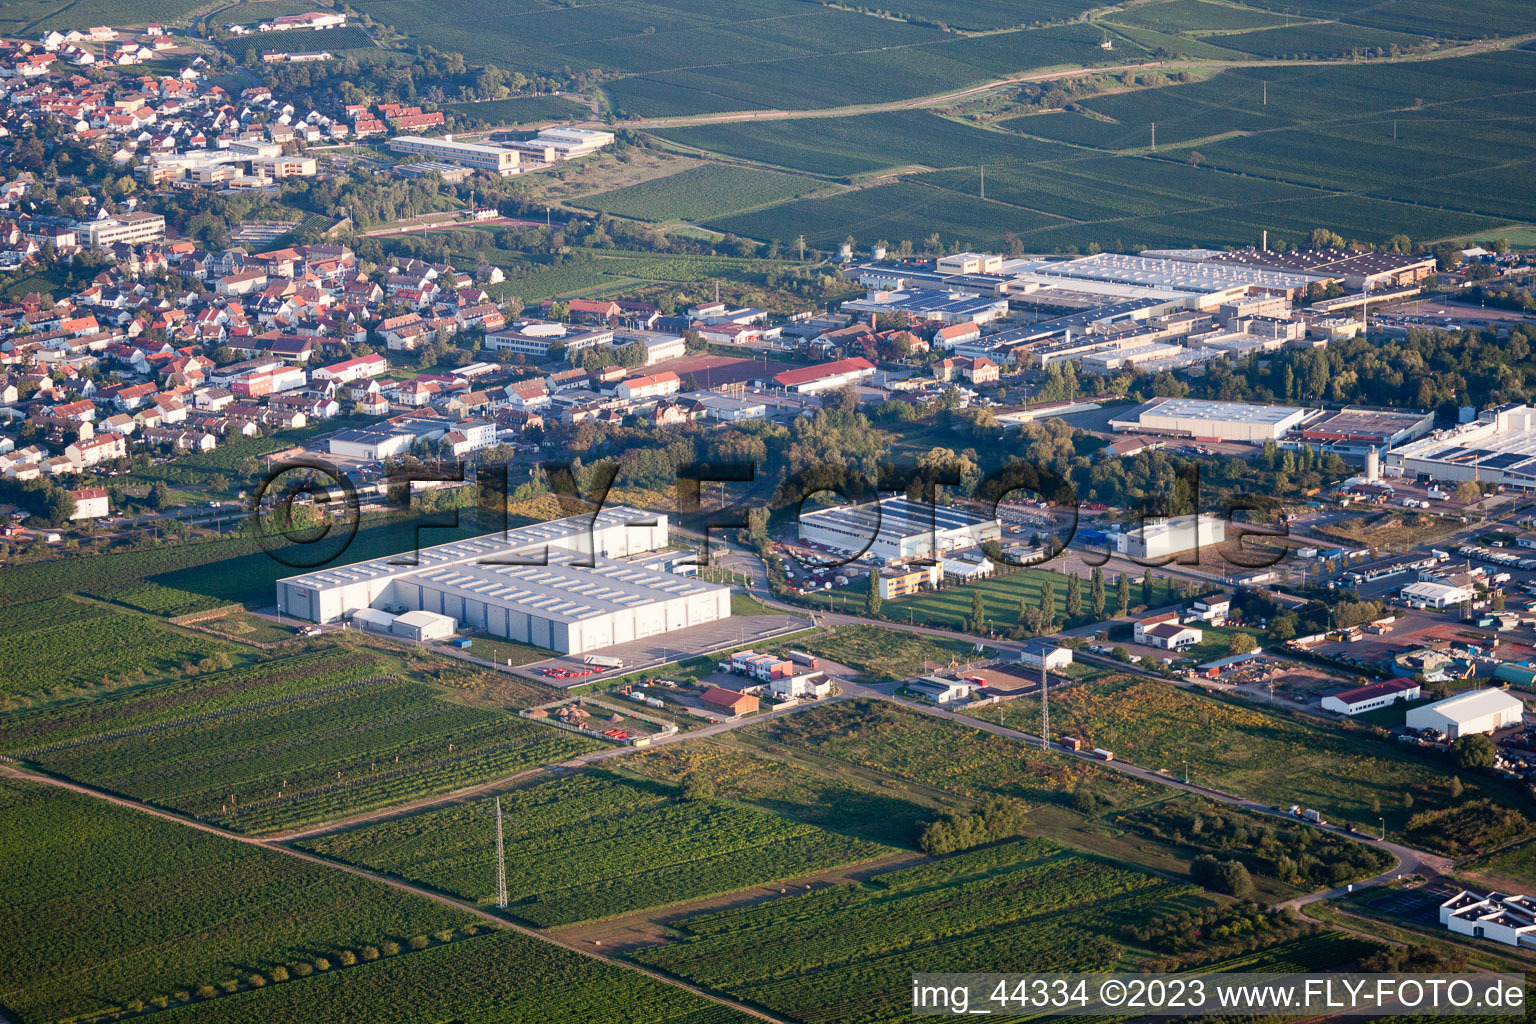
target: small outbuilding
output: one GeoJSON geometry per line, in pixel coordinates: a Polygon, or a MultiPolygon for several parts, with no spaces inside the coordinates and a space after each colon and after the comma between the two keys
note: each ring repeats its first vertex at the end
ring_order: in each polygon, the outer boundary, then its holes
{"type": "Polygon", "coordinates": [[[445,640],[452,636],[458,627],[456,621],[448,616],[422,610],[418,610],[405,613],[396,617],[391,627],[391,631],[394,635],[418,642],[422,641],[445,640]]]}

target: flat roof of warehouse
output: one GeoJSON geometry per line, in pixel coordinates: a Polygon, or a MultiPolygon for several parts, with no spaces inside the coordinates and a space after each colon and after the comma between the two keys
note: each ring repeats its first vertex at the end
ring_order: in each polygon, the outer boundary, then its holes
{"type": "Polygon", "coordinates": [[[1396,410],[1375,410],[1347,408],[1307,426],[1308,431],[1355,433],[1390,433],[1416,425],[1423,420],[1428,413],[1420,411],[1396,410]]]}
{"type": "Polygon", "coordinates": [[[1126,416],[1116,416],[1117,421],[1138,421],[1146,415],[1154,414],[1159,416],[1216,421],[1276,424],[1306,411],[1300,407],[1265,405],[1184,398],[1162,398],[1153,400],[1138,407],[1126,416]]]}
{"type": "Polygon", "coordinates": [[[284,583],[320,590],[383,578],[392,578],[436,567],[472,562],[482,562],[539,548],[552,541],[561,540],[592,530],[624,524],[647,524],[657,519],[657,514],[626,506],[603,509],[594,520],[580,516],[517,527],[504,533],[493,533],[417,549],[413,557],[410,552],[320,570],[283,579],[284,583]]]}
{"type": "Polygon", "coordinates": [[[934,530],[960,529],[992,521],[967,510],[953,507],[936,506],[902,497],[881,499],[877,513],[875,503],[830,508],[802,513],[801,520],[815,520],[831,526],[840,526],[873,536],[873,532],[878,516],[879,536],[890,537],[912,536],[934,530]]]}
{"type": "Polygon", "coordinates": [[[689,597],[722,589],[717,584],[651,569],[633,563],[598,560],[595,566],[572,566],[576,553],[551,551],[548,565],[454,564],[413,573],[408,581],[470,599],[507,606],[556,621],[575,622],[613,612],[650,605],[657,601],[689,597]]]}

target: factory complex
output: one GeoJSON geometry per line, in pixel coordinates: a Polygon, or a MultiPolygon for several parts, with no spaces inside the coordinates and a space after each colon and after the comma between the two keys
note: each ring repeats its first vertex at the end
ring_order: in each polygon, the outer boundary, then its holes
{"type": "Polygon", "coordinates": [[[1440,481],[1472,481],[1527,489],[1536,488],[1536,409],[1522,404],[1512,404],[1486,411],[1475,420],[1450,430],[1439,432],[1390,452],[1386,457],[1385,468],[1390,473],[1409,477],[1423,474],[1440,481]]]}
{"type": "Polygon", "coordinates": [[[285,614],[321,624],[346,620],[413,639],[440,639],[444,634],[437,620],[409,613],[425,612],[452,620],[457,629],[479,632],[568,654],[582,653],[730,617],[730,589],[623,559],[667,547],[668,517],[627,507],[602,510],[595,518],[579,516],[419,549],[416,553],[334,567],[277,581],[277,608],[285,614]],[[398,622],[384,622],[379,615],[398,616],[398,622]]]}
{"type": "Polygon", "coordinates": [[[867,554],[886,562],[918,558],[937,558],[946,553],[1002,540],[1001,522],[955,507],[936,506],[899,496],[868,503],[802,512],[799,518],[799,536],[802,541],[848,555],[867,554]]]}

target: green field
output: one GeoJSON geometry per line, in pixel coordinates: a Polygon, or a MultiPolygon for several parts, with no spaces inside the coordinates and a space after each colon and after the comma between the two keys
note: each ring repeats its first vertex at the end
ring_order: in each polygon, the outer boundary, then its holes
{"type": "MultiPolygon", "coordinates": [[[[981,962],[1000,972],[1098,971],[1127,968],[1144,954],[1126,941],[1127,933],[1139,926],[1209,905],[1197,889],[1066,850],[1051,841],[1034,839],[993,846],[874,877],[869,882],[839,885],[754,906],[699,916],[680,922],[684,941],[645,948],[629,954],[632,959],[732,995],[801,1022],[893,1022],[911,1015],[911,975],[926,972],[962,972],[981,962]]],[[[1246,958],[1274,964],[1342,965],[1369,948],[1365,943],[1319,933],[1246,958]]]]}
{"type": "Polygon", "coordinates": [[[1195,32],[1205,34],[1215,32],[1248,30],[1284,24],[1281,16],[1263,11],[1204,0],[1170,0],[1170,2],[1141,5],[1114,13],[1110,20],[1117,24],[1148,28],[1167,33],[1195,32]]]}
{"type": "MultiPolygon", "coordinates": [[[[7,566],[0,578],[0,608],[84,591],[110,601],[143,585],[144,581],[213,599],[218,603],[243,603],[259,608],[273,605],[275,581],[307,570],[276,560],[259,541],[239,534],[118,551],[7,566]]],[[[414,550],[418,543],[415,514],[370,518],[351,536],[340,526],[326,538],[311,545],[276,543],[277,554],[304,567],[360,561],[414,550]]],[[[419,535],[420,545],[433,545],[502,529],[502,519],[471,508],[460,511],[458,530],[424,526],[419,535]]],[[[525,520],[514,516],[508,525],[524,525],[525,520]]]]}
{"type": "Polygon", "coordinates": [[[355,952],[466,924],[471,918],[458,910],[367,880],[38,783],[0,780],[0,816],[7,824],[0,845],[0,927],[6,937],[0,963],[0,1005],[8,1019],[26,1024],[102,1014],[228,981],[247,983],[249,976],[325,957],[341,962],[344,951],[355,952]]]}
{"type": "Polygon", "coordinates": [[[146,616],[81,600],[58,598],[18,606],[9,610],[10,626],[0,640],[0,703],[16,706],[76,695],[97,688],[110,689],[138,682],[185,674],[185,666],[223,657],[226,662],[239,655],[239,649],[213,639],[178,631],[146,616]]]}
{"type": "MultiPolygon", "coordinates": [[[[975,592],[982,595],[987,620],[993,630],[1006,632],[1014,628],[1018,621],[1021,601],[1039,608],[1044,585],[1051,586],[1058,620],[1065,620],[1069,577],[1054,571],[1030,568],[966,584],[950,586],[916,596],[882,602],[881,612],[896,622],[910,617],[917,623],[941,628],[962,629],[970,614],[975,592]]],[[[1165,577],[1154,577],[1151,608],[1179,600],[1177,582],[1165,577]]],[[[1081,583],[1083,609],[1079,622],[1094,621],[1088,606],[1091,587],[1088,579],[1081,583]]],[[[1114,614],[1116,580],[1112,575],[1105,579],[1108,606],[1105,614],[1114,614]]],[[[1131,604],[1138,606],[1143,604],[1140,581],[1131,581],[1131,604]]]]}
{"type": "MultiPolygon", "coordinates": [[[[895,853],[891,848],[829,832],[719,799],[685,800],[672,787],[590,771],[503,795],[510,913],[540,927],[556,926],[670,904],[895,853]]],[[[491,801],[482,800],[311,841],[305,846],[322,855],[426,884],[472,901],[492,902],[495,894],[494,811],[491,801]]]]}
{"type": "MultiPolygon", "coordinates": [[[[1099,49],[1100,31],[1086,24],[1063,24],[975,36],[834,7],[783,0],[724,0],[704,8],[679,0],[624,0],[598,5],[558,7],[527,0],[497,8],[492,18],[483,0],[448,0],[430,9],[398,0],[364,0],[360,9],[407,35],[409,43],[462,53],[472,64],[489,62],[531,75],[560,73],[566,69],[600,68],[614,76],[603,85],[618,113],[653,116],[774,107],[823,107],[898,98],[972,85],[1029,68],[1113,63],[1130,55],[1099,49]]],[[[1077,0],[1005,5],[992,0],[975,17],[943,18],[990,28],[1072,19],[1084,8],[1077,0]]]]}
{"type": "Polygon", "coordinates": [[[887,846],[916,849],[922,828],[935,816],[935,809],[919,802],[916,794],[899,792],[884,779],[873,780],[840,770],[822,771],[784,756],[784,749],[751,743],[746,746],[704,740],[658,747],[622,762],[622,771],[644,779],[679,785],[690,777],[709,780],[718,797],[740,801],[790,819],[887,846]]]}
{"type": "MultiPolygon", "coordinates": [[[[1522,183],[1536,167],[1526,99],[1536,87],[1536,53],[1514,49],[1427,62],[1229,69],[1207,80],[1086,97],[1074,109],[1006,118],[992,132],[914,111],[815,120],[813,132],[795,120],[661,129],[667,140],[725,155],[842,179],[921,166],[937,170],[904,175],[898,184],[798,200],[711,220],[708,226],[754,238],[784,240],[803,233],[811,243],[827,248],[851,234],[858,242],[921,240],[936,230],[946,243],[997,249],[1011,233],[1030,251],[1248,244],[1266,229],[1272,241],[1302,242],[1318,226],[1348,237],[1381,242],[1398,232],[1426,240],[1491,231],[1510,219],[1536,219],[1536,207],[1522,183]],[[981,163],[986,164],[986,201],[980,198],[981,163]],[[1157,125],[1158,151],[1150,152],[1152,123],[1157,125]]],[[[1165,4],[1137,8],[1148,18],[1165,4]]]]}
{"type": "Polygon", "coordinates": [[[706,164],[628,187],[572,201],[572,205],[620,216],[652,221],[679,220],[690,222],[701,221],[805,195],[826,187],[813,179],[730,165],[706,164]]]}
{"type": "Polygon", "coordinates": [[[238,995],[218,998],[178,1010],[166,1018],[171,1024],[267,1024],[299,1020],[311,1024],[378,1024],[383,1021],[428,1020],[472,1024],[571,1024],[575,1022],[623,1021],[627,1024],[750,1024],[755,1018],[636,972],[510,931],[501,931],[452,944],[238,995]]]}
{"type": "MultiPolygon", "coordinates": [[[[1186,761],[1191,780],[1269,804],[1315,808],[1337,823],[1355,822],[1368,831],[1383,817],[1389,830],[1415,844],[1455,855],[1467,852],[1463,835],[1451,835],[1459,815],[1474,816],[1473,804],[1479,797],[1510,798],[1517,817],[1530,804],[1496,779],[1465,777],[1466,795],[1453,799],[1443,764],[1401,752],[1397,745],[1195,694],[1166,683],[1122,678],[1074,686],[1051,698],[1052,725],[1060,734],[1079,737],[1085,746],[1111,748],[1120,759],[1145,767],[1181,774],[1186,761]],[[1417,824],[1411,819],[1433,812],[1445,812],[1446,818],[1417,824]],[[1403,795],[1412,797],[1412,807],[1404,806],[1403,795]]],[[[975,709],[974,716],[1028,730],[1039,725],[1038,701],[1022,698],[1000,705],[975,709]]]]}
{"type": "Polygon", "coordinates": [[[3,741],[8,750],[59,774],[248,833],[300,827],[493,779],[597,749],[598,744],[500,712],[455,703],[437,688],[389,674],[388,666],[359,650],[290,658],[276,657],[257,668],[202,676],[196,689],[174,684],[135,691],[109,703],[71,707],[6,723],[3,741]]]}
{"type": "MultiPolygon", "coordinates": [[[[1069,803],[1073,787],[1085,785],[1104,798],[1122,803],[1143,799],[1156,790],[1129,777],[1074,758],[1042,751],[1036,746],[946,721],[883,701],[858,699],[823,705],[748,728],[747,734],[831,761],[876,771],[977,800],[992,793],[1022,799],[1029,803],[1069,803]]],[[[1018,706],[1018,700],[1003,706],[1018,706]]]]}
{"type": "Polygon", "coordinates": [[[762,645],[757,648],[768,652],[797,649],[849,666],[872,680],[903,679],[957,662],[963,662],[991,656],[988,649],[978,650],[979,642],[932,637],[881,626],[852,625],[811,633],[798,634],[784,641],[762,645]]]}
{"type": "Polygon", "coordinates": [[[941,168],[982,164],[1031,164],[1071,157],[1070,150],[1005,132],[985,130],[942,118],[928,111],[916,110],[813,120],[811,130],[797,121],[765,121],[664,129],[657,134],[677,144],[732,157],[760,161],[808,173],[841,178],[914,166],[941,168]]]}

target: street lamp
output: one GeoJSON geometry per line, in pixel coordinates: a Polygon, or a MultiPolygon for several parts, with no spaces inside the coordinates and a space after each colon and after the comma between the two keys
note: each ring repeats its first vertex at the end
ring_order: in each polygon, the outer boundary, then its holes
{"type": "Polygon", "coordinates": [[[1380,823],[1381,833],[1380,837],[1382,841],[1385,841],[1386,833],[1384,817],[1379,819],[1380,823]]]}

